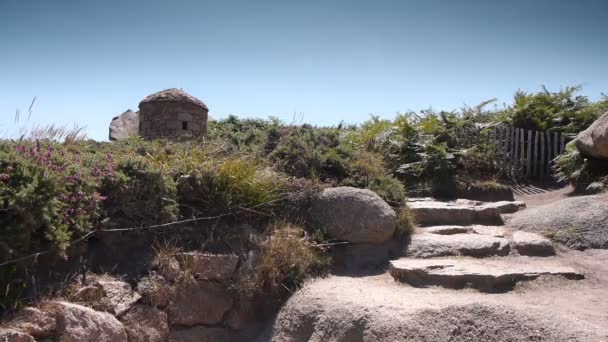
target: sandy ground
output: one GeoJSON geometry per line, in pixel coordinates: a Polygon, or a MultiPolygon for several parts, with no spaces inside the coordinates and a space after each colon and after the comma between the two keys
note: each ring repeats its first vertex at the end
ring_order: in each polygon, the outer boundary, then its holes
{"type": "Polygon", "coordinates": [[[525,202],[528,208],[533,208],[538,206],[555,202],[561,199],[567,198],[571,194],[573,190],[572,186],[567,186],[559,188],[544,188],[532,185],[513,186],[512,188],[514,193],[515,200],[520,200],[525,202]]]}

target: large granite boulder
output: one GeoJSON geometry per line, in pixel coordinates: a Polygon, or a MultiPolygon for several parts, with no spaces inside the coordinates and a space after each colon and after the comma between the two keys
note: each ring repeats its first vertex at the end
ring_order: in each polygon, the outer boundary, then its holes
{"type": "Polygon", "coordinates": [[[200,280],[215,280],[222,281],[230,279],[236,270],[238,262],[238,256],[231,254],[209,254],[197,252],[186,252],[177,254],[176,258],[180,263],[182,269],[187,269],[200,280]]]}
{"type": "Polygon", "coordinates": [[[214,282],[206,282],[201,282],[187,283],[176,289],[174,298],[168,305],[168,316],[170,324],[189,327],[199,325],[211,325],[220,323],[226,313],[233,306],[233,299],[226,289],[224,285],[214,282]]]}
{"type": "Polygon", "coordinates": [[[130,109],[118,116],[113,118],[109,128],[109,140],[125,140],[131,136],[135,136],[139,134],[139,112],[134,112],[130,109]]]}
{"type": "Polygon", "coordinates": [[[162,342],[167,341],[169,334],[169,328],[167,316],[164,312],[153,307],[145,305],[137,304],[122,317],[121,320],[126,330],[128,336],[129,342],[162,342]]]}
{"type": "Polygon", "coordinates": [[[354,243],[368,243],[379,244],[388,240],[393,236],[396,226],[396,213],[386,202],[373,191],[348,187],[327,188],[312,202],[311,216],[312,220],[328,234],[331,238],[345,240],[354,243]]]}
{"type": "Polygon", "coordinates": [[[67,302],[58,301],[50,304],[48,308],[54,313],[57,324],[57,340],[63,342],[91,341],[102,342],[127,342],[127,334],[122,324],[111,314],[104,312],[99,312],[87,307],[67,302]]]}
{"type": "Polygon", "coordinates": [[[571,248],[580,249],[593,248],[608,249],[608,194],[571,197],[516,213],[507,224],[513,229],[539,233],[548,237],[571,248]]]}
{"type": "Polygon", "coordinates": [[[585,130],[579,133],[574,142],[577,149],[584,155],[599,159],[608,160],[608,112],[606,112],[585,130]]]}

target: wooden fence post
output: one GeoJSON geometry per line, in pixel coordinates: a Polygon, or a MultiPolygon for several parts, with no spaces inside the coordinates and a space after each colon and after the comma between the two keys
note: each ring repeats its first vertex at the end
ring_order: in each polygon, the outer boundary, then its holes
{"type": "Polygon", "coordinates": [[[535,154],[534,152],[535,158],[535,176],[540,177],[540,171],[539,154],[539,147],[540,149],[539,142],[539,132],[537,131],[535,131],[535,148],[534,146],[535,154]]]}
{"type": "Polygon", "coordinates": [[[532,176],[532,168],[531,170],[532,164],[532,130],[528,129],[528,145],[526,157],[526,177],[529,178],[532,176]]]}
{"type": "Polygon", "coordinates": [[[524,129],[520,129],[520,153],[519,172],[522,178],[524,178],[525,172],[525,138],[524,140],[525,131],[524,129]]]}

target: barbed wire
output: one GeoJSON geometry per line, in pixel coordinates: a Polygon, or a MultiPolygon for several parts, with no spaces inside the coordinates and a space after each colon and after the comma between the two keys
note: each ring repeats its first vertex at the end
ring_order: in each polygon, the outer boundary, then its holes
{"type": "MultiPolygon", "coordinates": [[[[199,221],[214,220],[233,215],[244,211],[257,213],[258,214],[266,214],[255,210],[257,208],[285,200],[294,195],[303,194],[313,190],[309,189],[286,196],[270,201],[265,202],[246,208],[239,208],[233,211],[213,216],[200,217],[196,217],[160,224],[145,226],[134,227],[114,228],[93,230],[82,236],[70,242],[70,245],[79,243],[98,233],[105,232],[118,232],[155,229],[173,226],[188,223],[199,221]]],[[[2,267],[17,263],[28,259],[35,258],[53,251],[52,249],[41,251],[15,259],[0,263],[0,267],[2,267]]]]}

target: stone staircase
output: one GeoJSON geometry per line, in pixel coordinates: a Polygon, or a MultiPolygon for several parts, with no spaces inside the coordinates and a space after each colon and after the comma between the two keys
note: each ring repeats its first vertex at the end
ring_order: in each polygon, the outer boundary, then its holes
{"type": "Polygon", "coordinates": [[[550,240],[541,235],[519,231],[513,232],[503,226],[502,214],[513,213],[525,207],[525,203],[519,201],[511,202],[482,202],[466,200],[458,200],[450,202],[442,202],[427,198],[411,199],[408,204],[415,221],[419,226],[411,237],[410,243],[402,250],[402,258],[390,262],[389,272],[395,280],[419,287],[428,286],[440,286],[450,288],[472,287],[484,291],[498,291],[510,289],[519,282],[544,277],[558,276],[568,279],[581,279],[585,276],[573,268],[561,265],[557,258],[552,258],[556,253],[553,245],[550,240]]]}

